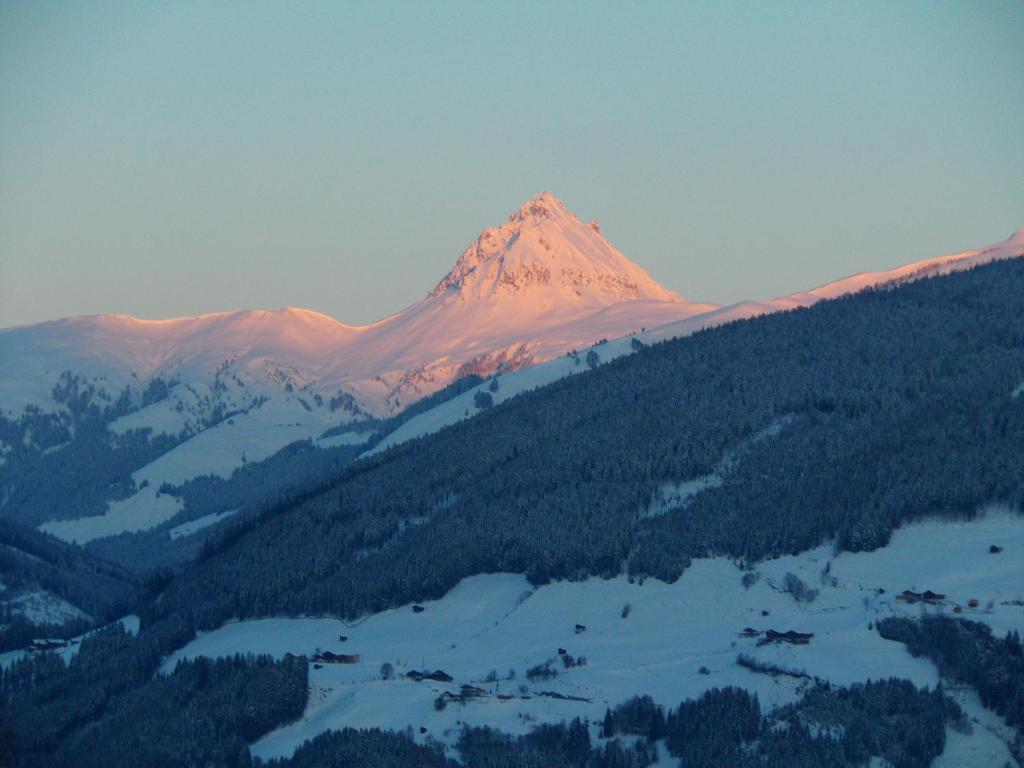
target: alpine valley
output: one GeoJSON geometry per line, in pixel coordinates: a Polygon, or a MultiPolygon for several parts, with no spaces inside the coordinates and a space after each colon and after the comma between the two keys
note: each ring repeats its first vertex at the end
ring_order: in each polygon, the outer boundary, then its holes
{"type": "Polygon", "coordinates": [[[1024,276],[1024,229],[994,245],[858,275],[779,298],[723,306],[686,299],[661,285],[546,191],[476,238],[421,302],[368,326],[352,326],[310,310],[240,311],[158,321],[106,314],[0,330],[1,764],[32,766],[623,766],[995,766],[1024,764],[1024,276]]]}

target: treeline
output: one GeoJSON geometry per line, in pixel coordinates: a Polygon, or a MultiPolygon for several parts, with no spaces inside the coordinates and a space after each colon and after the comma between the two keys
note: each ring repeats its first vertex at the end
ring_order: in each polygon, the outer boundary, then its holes
{"type": "Polygon", "coordinates": [[[540,725],[527,735],[513,737],[487,727],[465,728],[460,736],[457,747],[464,764],[483,768],[542,768],[555,765],[570,768],[647,768],[655,759],[656,749],[642,740],[633,745],[624,745],[620,740],[612,740],[602,744],[592,744],[588,728],[578,718],[566,723],[540,725]]]}
{"type": "Polygon", "coordinates": [[[441,746],[417,745],[409,734],[373,729],[356,729],[346,728],[338,731],[329,731],[319,735],[299,747],[291,758],[256,762],[260,768],[348,768],[356,766],[360,768],[460,768],[459,764],[445,757],[441,746]]]}
{"type": "Polygon", "coordinates": [[[608,710],[596,741],[587,723],[579,721],[540,725],[524,736],[511,736],[489,727],[464,727],[457,742],[459,761],[448,758],[437,743],[416,744],[410,733],[347,729],[324,733],[298,748],[292,757],[261,763],[267,768],[331,768],[356,765],[371,768],[455,768],[461,764],[478,768],[643,768],[659,762],[661,745],[684,766],[704,766],[708,768],[838,768],[867,764],[874,756],[894,768],[926,768],[945,748],[945,724],[959,720],[963,714],[938,688],[932,691],[917,689],[909,681],[893,679],[838,688],[817,685],[795,703],[764,715],[756,696],[738,688],[714,689],[665,713],[649,696],[637,697],[608,710]]]}
{"type": "Polygon", "coordinates": [[[747,320],[652,347],[514,399],[465,422],[358,462],[293,504],[285,504],[234,530],[206,552],[205,561],[171,585],[154,616],[193,610],[199,627],[215,627],[231,616],[331,613],[351,617],[411,601],[440,597],[466,575],[502,571],[526,573],[532,581],[617,575],[625,565],[632,576],[675,579],[694,557],[718,554],[751,559],[799,551],[835,537],[841,549],[866,549],[884,545],[895,526],[929,514],[967,514],[992,499],[1020,504],[1024,471],[1024,399],[1010,394],[1024,379],[1024,262],[1015,259],[966,272],[824,302],[807,309],[747,320]],[[641,515],[659,486],[712,473],[728,455],[736,455],[719,487],[709,488],[681,507],[651,519],[641,515]],[[776,435],[752,441],[774,425],[782,425],[776,435]]]}
{"type": "Polygon", "coordinates": [[[895,768],[926,768],[945,748],[945,724],[963,716],[956,704],[947,699],[940,688],[922,691],[906,680],[891,679],[839,688],[820,683],[807,692],[800,701],[766,714],[762,713],[757,696],[738,688],[712,689],[698,699],[686,701],[666,714],[648,697],[637,697],[607,712],[601,728],[602,736],[638,735],[651,742],[664,738],[669,752],[684,765],[723,766],[746,768],[864,765],[873,757],[880,757],[895,768]]]}
{"type": "Polygon", "coordinates": [[[877,629],[882,637],[904,643],[913,656],[925,656],[934,662],[943,676],[971,686],[977,691],[983,704],[1005,718],[1006,722],[1024,734],[1024,649],[1018,632],[1013,631],[1001,638],[994,635],[990,627],[982,623],[936,615],[927,615],[918,620],[899,617],[888,617],[878,622],[877,629]]]}
{"type": "Polygon", "coordinates": [[[169,676],[156,673],[162,657],[191,638],[190,627],[165,625],[134,638],[116,624],[83,640],[79,653],[66,665],[56,654],[33,655],[11,665],[0,676],[10,746],[12,766],[181,766],[250,766],[249,744],[273,728],[302,716],[308,693],[308,666],[305,657],[285,657],[280,663],[268,657],[237,656],[218,660],[199,659],[180,662],[169,676]]]}

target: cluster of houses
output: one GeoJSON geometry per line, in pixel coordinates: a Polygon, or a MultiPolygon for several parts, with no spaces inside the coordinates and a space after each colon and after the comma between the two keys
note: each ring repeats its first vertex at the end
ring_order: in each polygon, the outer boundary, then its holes
{"type": "Polygon", "coordinates": [[[908,589],[896,596],[896,601],[902,603],[911,605],[915,604],[938,605],[943,605],[952,604],[954,613],[962,613],[965,607],[971,609],[979,609],[980,603],[977,598],[971,598],[967,600],[966,606],[959,604],[954,601],[948,600],[946,595],[929,590],[919,593],[908,589]]]}
{"type": "MultiPolygon", "coordinates": [[[[486,690],[467,684],[462,684],[458,693],[454,693],[447,691],[442,692],[438,698],[442,708],[444,704],[453,703],[464,704],[473,699],[483,698],[489,695],[486,690]]],[[[438,706],[437,701],[434,706],[438,706]]]]}

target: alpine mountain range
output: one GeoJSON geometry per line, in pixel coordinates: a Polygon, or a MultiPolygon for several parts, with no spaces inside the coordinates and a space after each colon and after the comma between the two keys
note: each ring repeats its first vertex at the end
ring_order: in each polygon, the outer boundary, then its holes
{"type": "Polygon", "coordinates": [[[2,611],[0,758],[21,765],[439,766],[611,766],[1020,765],[1024,755],[1024,526],[1020,512],[1024,491],[1024,229],[993,245],[851,276],[785,296],[720,305],[684,297],[662,285],[546,191],[473,240],[423,300],[375,323],[357,327],[308,309],[246,310],[155,321],[119,315],[83,316],[0,330],[0,604],[2,611]]]}

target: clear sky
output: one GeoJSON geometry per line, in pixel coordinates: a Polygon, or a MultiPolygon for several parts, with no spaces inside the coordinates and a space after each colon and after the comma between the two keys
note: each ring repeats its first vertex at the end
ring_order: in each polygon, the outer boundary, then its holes
{"type": "Polygon", "coordinates": [[[689,298],[722,302],[784,294],[846,275],[1002,240],[1024,223],[1024,2],[1008,2],[570,2],[501,3],[13,2],[0,3],[0,327],[77,314],[112,312],[159,317],[250,307],[305,306],[356,324],[378,319],[424,296],[484,226],[499,223],[533,193],[548,188],[584,219],[597,218],[611,241],[665,285],[689,298]]]}

